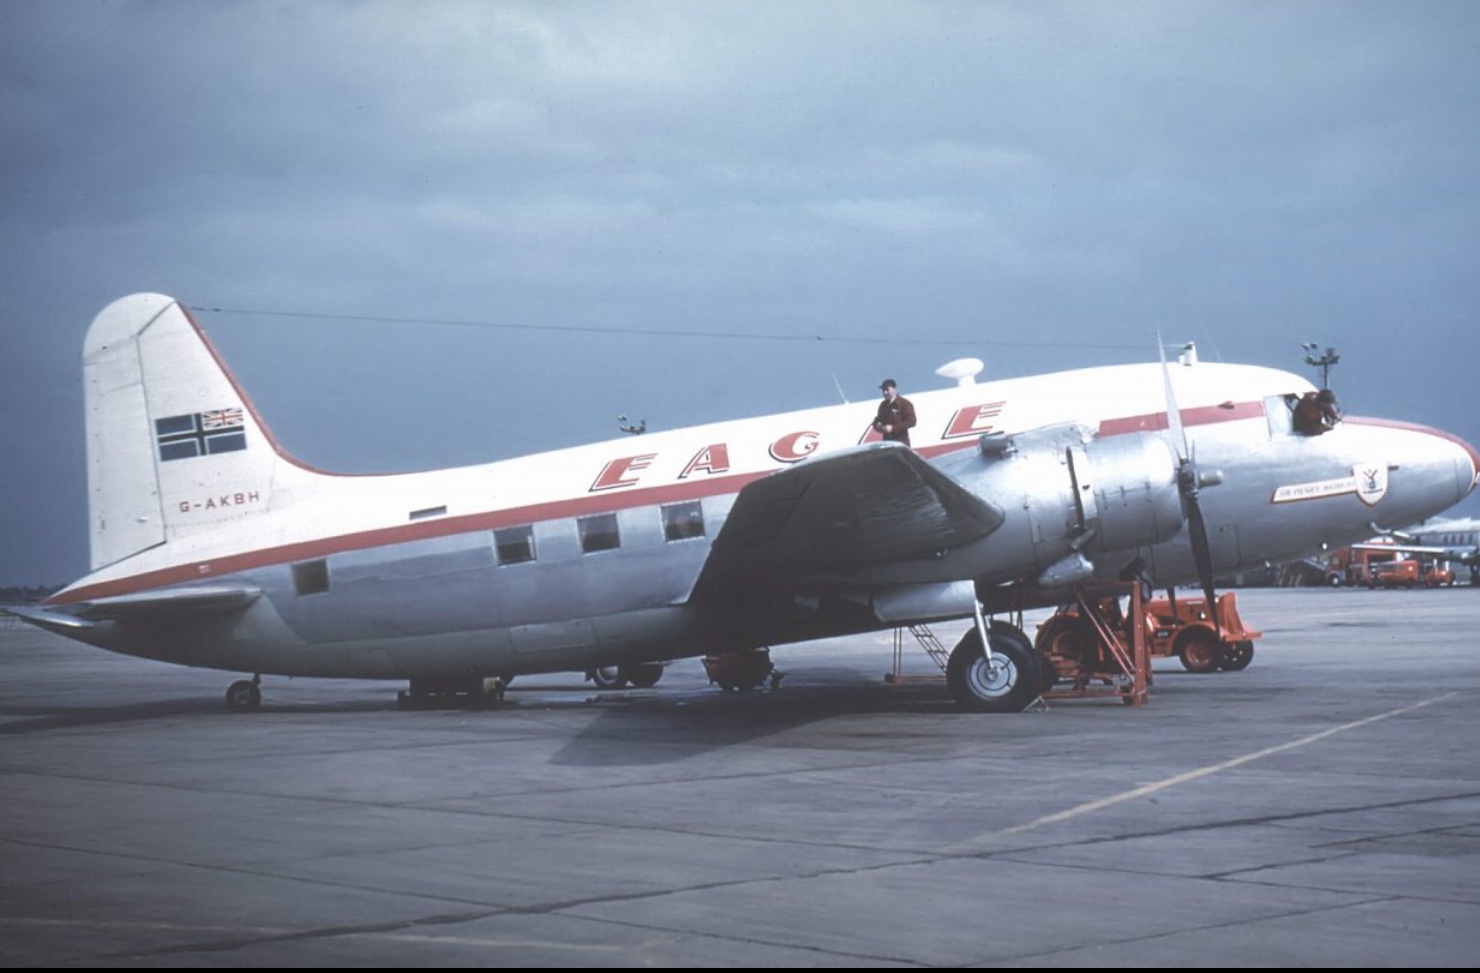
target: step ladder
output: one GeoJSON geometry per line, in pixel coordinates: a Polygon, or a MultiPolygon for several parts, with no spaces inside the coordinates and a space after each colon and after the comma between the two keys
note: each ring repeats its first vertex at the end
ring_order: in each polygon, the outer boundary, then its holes
{"type": "Polygon", "coordinates": [[[895,629],[893,643],[893,671],[885,677],[887,682],[896,683],[903,681],[903,661],[905,641],[904,633],[908,631],[940,669],[942,673],[946,672],[949,659],[949,651],[939,640],[927,625],[921,623],[895,629]]]}

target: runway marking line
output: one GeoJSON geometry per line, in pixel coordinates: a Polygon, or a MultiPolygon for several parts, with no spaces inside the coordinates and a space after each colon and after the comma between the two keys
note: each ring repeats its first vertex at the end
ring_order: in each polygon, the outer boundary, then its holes
{"type": "MultiPolygon", "coordinates": [[[[1147,796],[1175,786],[1231,769],[1280,753],[1306,746],[1329,737],[1422,709],[1458,695],[1456,690],[1436,697],[1334,727],[1285,743],[1269,747],[1116,794],[1084,803],[1022,824],[982,835],[976,841],[986,838],[1003,837],[1030,831],[1046,825],[1067,821],[1105,808],[1147,796]]],[[[965,851],[972,842],[962,842],[952,846],[951,851],[965,851]]]]}

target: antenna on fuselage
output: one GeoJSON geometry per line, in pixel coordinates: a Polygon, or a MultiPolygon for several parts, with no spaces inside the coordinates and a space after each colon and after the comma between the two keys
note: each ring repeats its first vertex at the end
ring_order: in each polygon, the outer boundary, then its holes
{"type": "Polygon", "coordinates": [[[831,377],[842,404],[849,404],[849,400],[846,396],[838,379],[836,373],[831,373],[831,377]]]}
{"type": "Polygon", "coordinates": [[[958,387],[967,387],[976,384],[976,377],[984,368],[984,362],[977,358],[968,357],[954,360],[943,365],[935,370],[935,374],[955,381],[958,387]]]}
{"type": "Polygon", "coordinates": [[[1318,355],[1319,345],[1314,342],[1306,342],[1301,345],[1305,352],[1305,363],[1321,369],[1322,381],[1322,388],[1329,388],[1329,369],[1340,361],[1340,357],[1335,348],[1326,347],[1324,354],[1318,355]]]}

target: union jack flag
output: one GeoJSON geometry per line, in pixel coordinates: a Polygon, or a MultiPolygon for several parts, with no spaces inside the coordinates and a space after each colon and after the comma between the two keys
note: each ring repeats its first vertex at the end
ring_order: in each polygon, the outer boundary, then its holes
{"type": "Polygon", "coordinates": [[[209,431],[244,426],[243,410],[238,407],[211,411],[200,414],[202,429],[209,431]]]}

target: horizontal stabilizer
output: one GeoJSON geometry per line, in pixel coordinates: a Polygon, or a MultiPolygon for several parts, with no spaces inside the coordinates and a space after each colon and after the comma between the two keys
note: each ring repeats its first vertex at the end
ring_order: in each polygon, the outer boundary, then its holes
{"type": "Polygon", "coordinates": [[[69,615],[38,610],[35,615],[46,615],[47,623],[24,613],[20,616],[38,624],[66,624],[49,622],[54,619],[65,618],[86,623],[100,621],[160,621],[178,617],[228,613],[246,610],[261,594],[261,589],[254,586],[215,585],[151,591],[81,602],[76,611],[69,615]]]}
{"type": "Polygon", "coordinates": [[[65,634],[72,634],[80,630],[92,628],[93,623],[65,613],[55,612],[32,606],[14,606],[4,609],[4,611],[31,624],[49,631],[65,634]]]}

